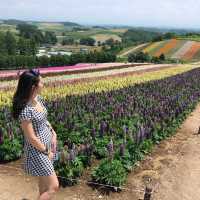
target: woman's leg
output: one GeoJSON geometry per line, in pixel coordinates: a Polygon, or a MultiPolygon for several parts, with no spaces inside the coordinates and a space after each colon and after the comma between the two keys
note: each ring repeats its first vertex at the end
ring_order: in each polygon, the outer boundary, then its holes
{"type": "Polygon", "coordinates": [[[43,189],[44,192],[41,194],[40,195],[39,200],[51,200],[57,191],[58,191],[59,187],[59,183],[56,175],[55,172],[50,176],[43,176],[39,177],[40,181],[41,184],[42,182],[42,186],[41,191],[41,193],[43,189]]]}
{"type": "Polygon", "coordinates": [[[48,188],[47,187],[45,184],[45,180],[44,182],[43,177],[41,177],[43,178],[39,177],[38,185],[39,189],[39,193],[40,195],[45,192],[46,192],[48,188]]]}

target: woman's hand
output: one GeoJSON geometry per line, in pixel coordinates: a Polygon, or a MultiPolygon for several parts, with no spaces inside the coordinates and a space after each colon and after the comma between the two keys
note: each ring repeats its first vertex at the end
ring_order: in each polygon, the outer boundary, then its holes
{"type": "Polygon", "coordinates": [[[49,152],[48,157],[51,161],[52,160],[54,156],[54,153],[53,152],[49,152]]]}
{"type": "Polygon", "coordinates": [[[57,143],[57,138],[55,133],[54,132],[51,142],[51,151],[55,154],[56,153],[57,143]]]}

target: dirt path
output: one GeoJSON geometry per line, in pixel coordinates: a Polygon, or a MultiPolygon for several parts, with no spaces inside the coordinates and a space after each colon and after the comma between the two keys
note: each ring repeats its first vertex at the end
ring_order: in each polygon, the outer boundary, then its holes
{"type": "Polygon", "coordinates": [[[131,53],[139,49],[148,45],[150,43],[143,43],[145,44],[141,44],[128,50],[128,51],[124,52],[118,56],[122,57],[125,56],[126,56],[131,53]]]}
{"type": "MultiPolygon", "coordinates": [[[[200,193],[200,136],[196,135],[200,122],[200,105],[198,105],[194,112],[191,114],[178,131],[177,134],[162,142],[157,146],[154,149],[151,154],[149,154],[129,176],[126,186],[129,191],[123,191],[120,193],[112,193],[108,196],[102,195],[97,191],[92,189],[83,183],[73,187],[63,188],[60,189],[55,199],[58,200],[94,200],[98,199],[115,200],[136,200],[143,199],[143,190],[146,183],[156,188],[153,194],[152,200],[195,200],[199,199],[200,193]]],[[[0,200],[22,200],[22,198],[27,198],[31,200],[35,200],[38,192],[37,185],[37,179],[30,177],[24,176],[20,170],[15,170],[11,167],[19,167],[21,161],[19,161],[5,165],[0,165],[0,200]]]]}

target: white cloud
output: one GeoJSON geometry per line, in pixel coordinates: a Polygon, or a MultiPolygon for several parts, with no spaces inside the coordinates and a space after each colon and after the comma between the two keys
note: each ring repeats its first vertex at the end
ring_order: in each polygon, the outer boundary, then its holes
{"type": "Polygon", "coordinates": [[[151,0],[69,0],[31,0],[8,0],[0,3],[0,18],[11,18],[37,20],[66,21],[73,21],[83,23],[111,24],[119,24],[155,26],[163,26],[186,27],[195,27],[200,28],[200,15],[199,17],[200,0],[151,0]]]}

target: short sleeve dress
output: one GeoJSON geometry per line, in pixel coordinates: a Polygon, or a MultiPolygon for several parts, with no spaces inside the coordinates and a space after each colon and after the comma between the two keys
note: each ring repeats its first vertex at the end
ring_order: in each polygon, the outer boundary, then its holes
{"type": "MultiPolygon", "coordinates": [[[[24,159],[23,168],[27,174],[34,176],[47,176],[51,175],[54,171],[53,163],[54,163],[55,158],[52,160],[49,159],[47,155],[44,154],[31,145],[31,144],[24,136],[24,159]]],[[[27,104],[21,112],[19,116],[19,121],[25,120],[29,120],[31,121],[36,135],[45,146],[47,145],[50,147],[51,145],[52,133],[47,123],[48,122],[47,117],[47,110],[45,104],[45,103],[42,97],[38,95],[36,98],[37,98],[38,102],[40,102],[43,108],[44,112],[38,112],[34,107],[29,104],[27,104]]]]}

